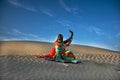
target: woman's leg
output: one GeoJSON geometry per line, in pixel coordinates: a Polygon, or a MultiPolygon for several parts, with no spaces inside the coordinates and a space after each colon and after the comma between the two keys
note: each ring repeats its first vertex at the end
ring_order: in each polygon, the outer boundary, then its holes
{"type": "Polygon", "coordinates": [[[44,55],[46,57],[53,57],[55,54],[55,48],[52,48],[49,53],[44,55]]]}
{"type": "Polygon", "coordinates": [[[61,54],[60,53],[56,55],[55,61],[60,62],[65,62],[62,58],[61,54]]]}
{"type": "Polygon", "coordinates": [[[66,62],[78,63],[78,60],[76,60],[67,56],[65,56],[63,57],[66,62]]]}
{"type": "Polygon", "coordinates": [[[46,57],[50,58],[54,56],[55,54],[55,48],[52,48],[48,54],[39,55],[35,56],[38,58],[42,58],[46,57]]]}
{"type": "Polygon", "coordinates": [[[72,50],[66,50],[65,53],[66,56],[71,58],[76,59],[74,55],[71,51],[72,50]]]}
{"type": "Polygon", "coordinates": [[[72,50],[66,50],[65,53],[64,58],[63,56],[64,60],[66,60],[67,62],[78,63],[78,59],[77,61],[76,59],[72,52],[70,51],[72,50]]]}

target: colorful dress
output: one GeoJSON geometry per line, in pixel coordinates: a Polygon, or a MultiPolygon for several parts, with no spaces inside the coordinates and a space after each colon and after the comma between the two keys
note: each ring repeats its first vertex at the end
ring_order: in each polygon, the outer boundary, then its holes
{"type": "Polygon", "coordinates": [[[77,63],[78,61],[79,60],[75,60],[75,56],[73,54],[70,50],[65,50],[65,48],[66,46],[64,41],[60,43],[56,42],[55,43],[55,51],[57,54],[55,58],[55,61],[60,62],[68,62],[77,63]]]}
{"type": "Polygon", "coordinates": [[[66,40],[61,42],[60,44],[58,41],[56,41],[54,42],[54,46],[50,51],[49,53],[41,56],[41,54],[39,57],[39,55],[35,57],[40,58],[45,58],[56,61],[57,62],[67,62],[78,63],[79,61],[75,59],[75,57],[71,51],[69,50],[64,49],[68,46],[69,46],[70,42],[71,44],[72,38],[70,38],[66,40]],[[56,55],[56,53],[57,53],[57,54],[56,55]]]}

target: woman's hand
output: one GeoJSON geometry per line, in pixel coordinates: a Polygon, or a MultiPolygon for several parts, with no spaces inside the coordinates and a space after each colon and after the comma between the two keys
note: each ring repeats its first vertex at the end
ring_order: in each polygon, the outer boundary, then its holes
{"type": "Polygon", "coordinates": [[[73,31],[69,30],[69,31],[71,34],[70,39],[74,38],[73,37],[73,31]]]}
{"type": "Polygon", "coordinates": [[[73,35],[73,31],[69,30],[69,31],[71,34],[72,37],[73,35]]]}

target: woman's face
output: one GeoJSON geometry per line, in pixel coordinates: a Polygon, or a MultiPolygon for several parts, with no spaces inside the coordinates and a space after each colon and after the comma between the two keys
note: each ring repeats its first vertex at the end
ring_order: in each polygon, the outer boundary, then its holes
{"type": "Polygon", "coordinates": [[[58,42],[63,42],[63,35],[59,34],[58,37],[58,42]]]}

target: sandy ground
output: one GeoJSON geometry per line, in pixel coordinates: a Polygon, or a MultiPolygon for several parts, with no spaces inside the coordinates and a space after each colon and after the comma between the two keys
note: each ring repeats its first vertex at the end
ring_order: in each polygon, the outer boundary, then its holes
{"type": "Polygon", "coordinates": [[[52,48],[53,44],[49,43],[37,42],[30,42],[26,41],[12,42],[8,41],[10,42],[0,42],[0,80],[120,80],[120,52],[113,51],[109,50],[91,47],[87,46],[77,45],[70,45],[72,46],[67,49],[71,49],[74,53],[77,56],[75,57],[83,62],[81,63],[76,64],[68,63],[61,63],[49,61],[42,59],[36,59],[34,55],[48,53],[51,48],[52,48]]]}

